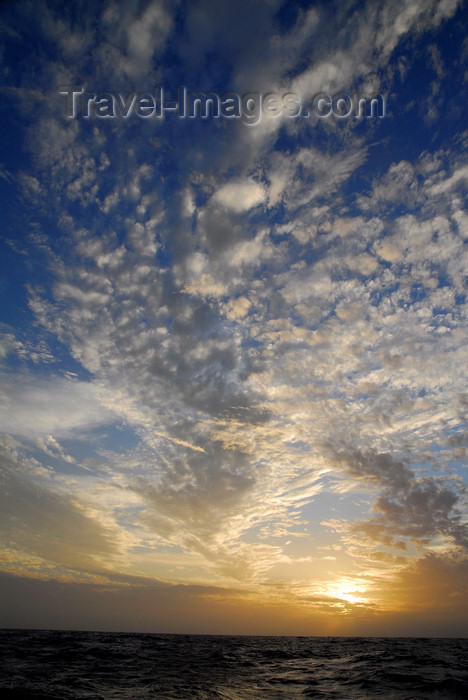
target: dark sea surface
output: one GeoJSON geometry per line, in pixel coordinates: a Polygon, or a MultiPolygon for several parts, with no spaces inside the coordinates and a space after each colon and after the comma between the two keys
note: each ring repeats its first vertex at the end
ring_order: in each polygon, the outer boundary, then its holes
{"type": "Polygon", "coordinates": [[[47,698],[99,700],[116,699],[141,700],[152,698],[189,700],[217,698],[227,700],[288,698],[468,698],[468,639],[264,637],[137,634],[58,631],[0,630],[1,669],[0,674],[0,696],[3,700],[20,699],[43,700],[47,698]]]}

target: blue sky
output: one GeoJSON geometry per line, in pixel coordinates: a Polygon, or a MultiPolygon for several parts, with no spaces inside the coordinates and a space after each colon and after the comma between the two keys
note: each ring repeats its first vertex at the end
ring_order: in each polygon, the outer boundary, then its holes
{"type": "Polygon", "coordinates": [[[172,2],[34,3],[21,0],[0,7],[1,94],[0,183],[2,199],[0,361],[0,419],[3,624],[207,632],[466,634],[461,614],[466,586],[466,319],[468,136],[466,121],[468,44],[464,7],[455,0],[371,2],[172,2]],[[190,93],[252,95],[257,106],[264,95],[293,96],[302,113],[249,118],[155,116],[103,117],[66,114],[64,86],[81,86],[89,94],[151,95],[159,85],[173,101],[180,85],[190,93]],[[310,109],[318,94],[384,99],[384,115],[318,117],[310,109]],[[47,585],[68,600],[59,614],[42,601],[47,585]],[[115,607],[95,604],[104,590],[112,591],[115,607]],[[139,590],[147,608],[136,605],[139,590]]]}

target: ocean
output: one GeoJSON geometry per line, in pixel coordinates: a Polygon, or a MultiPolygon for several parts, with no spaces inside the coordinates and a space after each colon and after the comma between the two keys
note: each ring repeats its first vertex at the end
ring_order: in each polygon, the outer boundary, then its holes
{"type": "Polygon", "coordinates": [[[266,700],[270,698],[366,698],[409,699],[432,698],[468,698],[468,639],[358,638],[268,637],[114,633],[64,631],[0,630],[0,648],[2,660],[0,675],[0,697],[4,700],[46,700],[55,699],[106,700],[110,699],[141,700],[149,698],[191,700],[266,700]]]}

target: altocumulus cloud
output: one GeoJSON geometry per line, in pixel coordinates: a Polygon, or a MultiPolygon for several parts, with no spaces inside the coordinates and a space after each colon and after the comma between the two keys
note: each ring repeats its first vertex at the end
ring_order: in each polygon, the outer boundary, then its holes
{"type": "MultiPolygon", "coordinates": [[[[402,592],[419,585],[426,571],[445,572],[463,572],[467,541],[463,426],[466,416],[467,135],[453,101],[455,86],[466,98],[466,83],[443,68],[462,59],[461,41],[446,42],[450,32],[460,35],[461,4],[455,1],[313,4],[308,9],[279,2],[165,2],[47,5],[20,1],[2,8],[3,62],[2,93],[10,108],[4,119],[21,149],[21,159],[7,150],[0,175],[7,195],[4,259],[7,301],[0,339],[2,460],[6,571],[32,576],[94,581],[137,580],[227,587],[272,599],[348,616],[353,609],[333,580],[356,581],[363,602],[389,610],[397,605],[382,581],[399,581],[402,592]],[[89,91],[145,91],[155,83],[207,92],[295,92],[304,104],[320,91],[388,95],[388,112],[384,119],[293,118],[283,115],[248,127],[239,120],[127,120],[65,117],[58,86],[81,84],[89,91]],[[33,59],[25,58],[24,45],[39,47],[33,59]],[[451,120],[442,111],[443,99],[453,107],[451,120]]],[[[424,605],[435,605],[428,591],[424,605]]]]}

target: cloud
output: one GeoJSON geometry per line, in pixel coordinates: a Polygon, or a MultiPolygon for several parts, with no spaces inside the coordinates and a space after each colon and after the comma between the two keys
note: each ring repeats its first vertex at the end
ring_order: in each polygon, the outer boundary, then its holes
{"type": "Polygon", "coordinates": [[[392,587],[388,589],[387,594],[390,605],[395,605],[406,614],[425,615],[428,622],[426,633],[430,635],[439,634],[438,630],[445,624],[447,630],[453,628],[455,634],[460,633],[462,629],[459,625],[463,602],[466,596],[466,587],[468,560],[463,556],[455,557],[433,553],[428,553],[423,557],[402,570],[395,578],[392,587]]]}
{"type": "Polygon", "coordinates": [[[118,552],[114,534],[86,512],[86,507],[52,486],[47,487],[31,477],[30,470],[18,460],[18,453],[2,440],[0,457],[1,463],[1,526],[10,550],[25,552],[46,562],[53,562],[73,569],[88,570],[98,570],[103,568],[102,559],[110,560],[118,552]]]}
{"type": "Polygon", "coordinates": [[[386,261],[391,263],[396,262],[400,262],[403,258],[403,253],[394,245],[389,241],[385,240],[378,245],[376,249],[377,254],[386,261]]]}
{"type": "Polygon", "coordinates": [[[112,422],[115,418],[114,414],[105,407],[100,399],[100,392],[98,387],[90,383],[53,377],[51,381],[33,380],[26,375],[2,377],[0,413],[0,431],[25,438],[47,436],[51,434],[58,436],[69,436],[74,429],[83,430],[98,425],[112,422]]]}
{"type": "MultiPolygon", "coordinates": [[[[29,70],[21,64],[8,80],[20,91],[31,160],[16,177],[34,222],[14,246],[26,253],[30,322],[20,332],[6,326],[0,342],[2,362],[0,428],[14,437],[38,469],[32,484],[7,459],[5,478],[23,512],[29,500],[35,504],[19,529],[19,545],[36,556],[87,571],[110,560],[119,571],[138,570],[174,581],[181,561],[189,562],[188,580],[242,581],[258,588],[281,573],[289,582],[312,561],[356,571],[363,559],[359,539],[373,552],[367,563],[373,572],[402,566],[400,556],[414,557],[435,546],[453,553],[466,545],[459,435],[467,404],[460,388],[466,375],[465,305],[466,169],[461,145],[417,153],[418,141],[402,155],[390,147],[404,119],[395,112],[384,120],[282,119],[252,127],[226,120],[64,119],[56,103],[30,91],[29,70]],[[330,534],[319,522],[341,522],[334,536],[343,554],[319,560],[315,546],[330,534]],[[71,554],[53,529],[68,517],[70,525],[63,525],[71,554]]],[[[402,41],[436,41],[428,34],[457,11],[455,2],[352,3],[342,11],[323,3],[303,11],[266,1],[252,4],[194,2],[185,7],[158,2],[91,5],[74,23],[69,13],[19,2],[4,22],[27,40],[31,26],[52,54],[35,57],[35,78],[44,89],[86,77],[88,89],[150,89],[157,80],[204,90],[296,90],[304,99],[321,90],[403,91],[406,77],[397,67],[402,41]]],[[[8,533],[15,531],[12,510],[8,511],[8,533]]],[[[326,605],[341,606],[334,593],[326,605]]]]}
{"type": "MultiPolygon", "coordinates": [[[[324,624],[324,614],[319,610],[310,610],[291,602],[287,604],[288,620],[284,619],[284,605],[279,613],[278,602],[271,596],[265,600],[248,590],[241,591],[225,587],[190,585],[173,585],[140,577],[128,577],[123,580],[87,583],[38,580],[30,577],[15,576],[2,573],[0,577],[0,589],[3,605],[0,614],[1,624],[7,628],[17,624],[22,628],[70,629],[141,632],[160,633],[225,634],[228,628],[232,634],[305,634],[313,628],[324,624]]],[[[207,678],[207,689],[211,682],[207,678]]]]}
{"type": "Polygon", "coordinates": [[[40,436],[36,441],[38,446],[47,454],[53,457],[58,457],[66,462],[71,464],[76,463],[74,459],[71,455],[67,454],[63,448],[52,435],[49,435],[44,438],[40,436]]]}
{"type": "Polygon", "coordinates": [[[222,206],[237,212],[247,211],[262,203],[266,197],[262,186],[252,180],[244,182],[230,182],[219,189],[213,196],[213,200],[222,206]]]}
{"type": "Polygon", "coordinates": [[[406,537],[417,543],[426,543],[438,536],[450,538],[458,545],[464,548],[468,547],[468,528],[462,520],[462,515],[459,508],[463,503],[463,489],[457,481],[451,483],[447,478],[427,477],[418,477],[408,465],[384,453],[353,451],[340,451],[333,455],[334,463],[345,465],[351,477],[368,485],[376,485],[380,492],[373,505],[373,510],[379,514],[373,519],[352,524],[349,531],[365,535],[372,541],[389,545],[395,542],[394,538],[406,537]]]}

